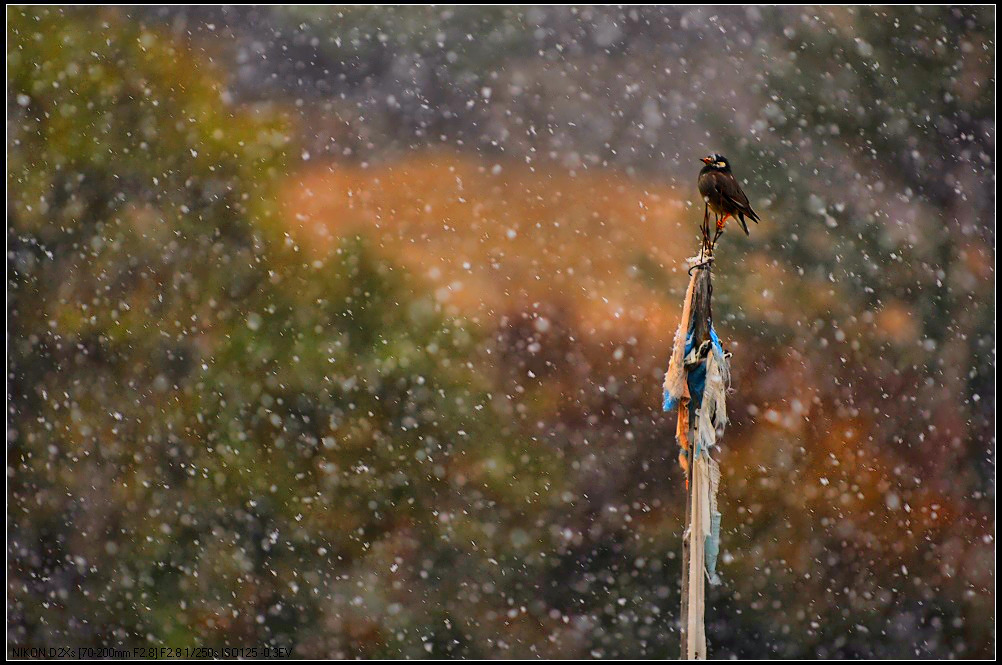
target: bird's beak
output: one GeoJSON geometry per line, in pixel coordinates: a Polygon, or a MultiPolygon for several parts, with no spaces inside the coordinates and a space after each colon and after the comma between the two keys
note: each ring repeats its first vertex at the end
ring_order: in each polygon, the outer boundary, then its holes
{"type": "Polygon", "coordinates": [[[704,157],[699,160],[705,164],[709,164],[713,161],[712,158],[708,157],[704,157]]]}

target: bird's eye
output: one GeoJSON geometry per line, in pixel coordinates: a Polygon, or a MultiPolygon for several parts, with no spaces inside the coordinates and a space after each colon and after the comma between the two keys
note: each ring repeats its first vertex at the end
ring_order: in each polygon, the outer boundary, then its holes
{"type": "Polygon", "coordinates": [[[720,167],[721,168],[725,167],[727,163],[724,161],[717,161],[715,164],[716,167],[720,167]]]}

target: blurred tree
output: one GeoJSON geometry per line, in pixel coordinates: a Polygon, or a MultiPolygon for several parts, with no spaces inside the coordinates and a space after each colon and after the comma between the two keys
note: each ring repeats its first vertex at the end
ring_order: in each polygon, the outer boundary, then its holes
{"type": "MultiPolygon", "coordinates": [[[[931,465],[914,471],[932,477],[943,463],[954,466],[984,491],[991,483],[991,464],[983,449],[995,418],[978,401],[993,393],[992,310],[972,306],[990,296],[992,281],[985,269],[992,264],[993,224],[971,211],[991,210],[994,196],[983,184],[993,170],[994,93],[984,82],[990,79],[994,61],[989,45],[995,21],[990,8],[898,7],[892,8],[829,8],[784,29],[773,66],[756,89],[771,100],[760,113],[769,134],[759,145],[739,138],[748,160],[760,165],[755,179],[777,183],[777,220],[782,220],[783,236],[771,249],[780,262],[798,266],[809,288],[791,284],[809,310],[813,300],[823,336],[834,335],[833,352],[853,357],[831,398],[862,412],[885,413],[888,429],[879,433],[888,448],[902,450],[926,449],[920,459],[906,451],[909,463],[923,459],[931,465]],[[887,388],[883,391],[858,391],[860,369],[887,388]],[[915,388],[909,402],[888,403],[886,395],[915,388]],[[831,298],[810,297],[810,292],[838,294],[831,298]],[[830,190],[832,179],[841,181],[840,189],[830,190]]],[[[942,477],[940,490],[966,497],[968,483],[942,477]]],[[[782,26],[782,14],[773,11],[775,23],[782,26]]]]}
{"type": "Polygon", "coordinates": [[[280,117],[268,111],[234,108],[215,73],[194,54],[112,10],[11,9],[7,63],[11,98],[8,230],[10,560],[9,597],[11,645],[164,645],[295,646],[302,656],[484,654],[490,639],[473,637],[531,599],[531,588],[517,581],[541,562],[519,552],[551,485],[545,454],[533,451],[495,414],[489,390],[469,363],[474,336],[440,316],[435,300],[359,244],[346,243],[327,261],[307,262],[272,222],[270,192],[289,147],[280,117]]]}
{"type": "MultiPolygon", "coordinates": [[[[772,580],[799,573],[803,602],[794,603],[798,616],[810,617],[818,604],[841,609],[822,613],[803,630],[775,620],[768,604],[794,615],[790,599],[759,588],[763,621],[744,624],[745,640],[764,637],[791,658],[811,640],[844,656],[892,656],[901,645],[846,637],[856,630],[911,639],[916,653],[984,653],[991,641],[978,619],[994,600],[978,567],[993,512],[994,311],[978,304],[991,300],[994,227],[982,213],[993,208],[993,193],[983,184],[994,179],[994,93],[992,89],[994,12],[980,7],[896,7],[888,8],[828,8],[793,16],[778,8],[765,12],[779,39],[760,39],[771,64],[752,87],[762,101],[752,136],[732,135],[731,142],[756,171],[748,176],[775,193],[770,220],[779,231],[765,260],[735,280],[720,279],[720,312],[748,321],[754,349],[775,348],[780,338],[786,354],[767,352],[757,372],[784,376],[785,406],[772,412],[782,444],[756,437],[729,460],[728,501],[747,507],[750,515],[737,533],[738,551],[754,553],[735,562],[751,576],[761,561],[779,561],[789,568],[769,568],[772,580]],[[947,550],[968,561],[969,578],[954,577],[932,563],[931,550],[947,550]],[[775,302],[797,303],[790,311],[748,305],[768,289],[775,302]],[[864,463],[842,460],[849,450],[864,463]],[[753,515],[765,504],[769,514],[753,515]],[[885,539],[884,527],[898,535],[885,539]]],[[[752,379],[763,402],[771,401],[769,382],[752,379]]]]}

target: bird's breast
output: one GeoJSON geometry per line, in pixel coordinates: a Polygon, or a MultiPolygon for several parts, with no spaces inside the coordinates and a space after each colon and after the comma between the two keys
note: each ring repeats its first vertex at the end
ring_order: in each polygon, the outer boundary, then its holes
{"type": "Polygon", "coordinates": [[[703,200],[708,203],[711,208],[717,213],[722,203],[722,197],[719,189],[716,175],[712,173],[701,173],[698,179],[698,189],[703,200]]]}

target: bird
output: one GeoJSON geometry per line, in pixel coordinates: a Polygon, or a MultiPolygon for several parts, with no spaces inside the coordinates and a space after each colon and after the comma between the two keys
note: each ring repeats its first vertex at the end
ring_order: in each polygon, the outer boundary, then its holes
{"type": "Polygon", "coordinates": [[[731,169],[729,161],[722,155],[714,153],[700,159],[705,164],[698,176],[698,189],[705,203],[703,231],[704,240],[711,248],[721,234],[728,219],[732,217],[736,217],[745,233],[749,235],[746,217],[758,223],[760,219],[751,206],[748,198],[741,188],[731,169]],[[708,230],[709,210],[716,215],[716,233],[712,242],[708,242],[708,230]]]}

